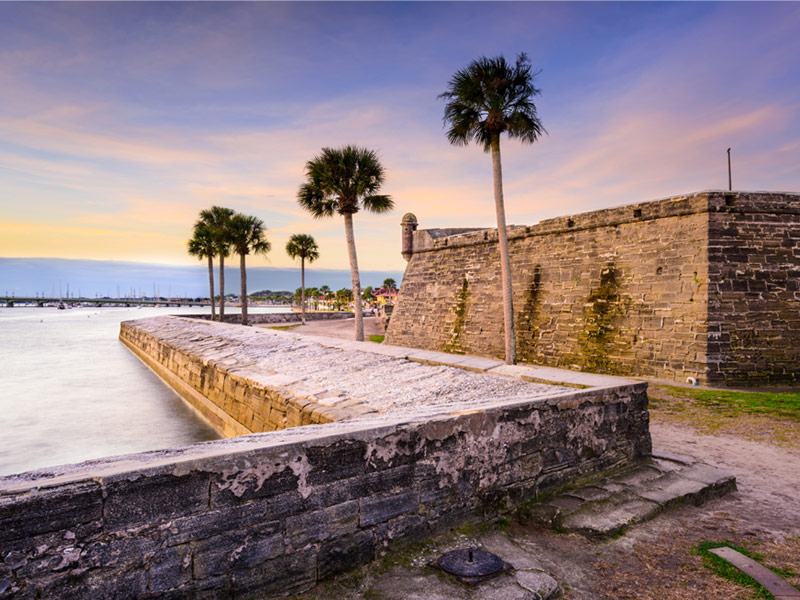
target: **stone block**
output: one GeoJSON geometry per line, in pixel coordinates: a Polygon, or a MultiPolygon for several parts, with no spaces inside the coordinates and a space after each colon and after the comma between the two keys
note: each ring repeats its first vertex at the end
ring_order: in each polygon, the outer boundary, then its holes
{"type": "Polygon", "coordinates": [[[85,524],[95,522],[98,529],[102,515],[102,491],[100,485],[92,480],[44,488],[28,492],[10,495],[0,496],[0,540],[4,545],[13,540],[24,539],[54,531],[73,529],[85,524]]]}
{"type": "Polygon", "coordinates": [[[298,550],[309,544],[338,537],[352,533],[358,528],[359,520],[359,502],[354,500],[322,509],[292,516],[286,518],[286,538],[292,549],[298,550]]]}
{"type": "Polygon", "coordinates": [[[237,570],[231,573],[232,588],[235,599],[246,599],[261,600],[279,595],[284,596],[306,590],[312,587],[316,581],[317,569],[317,550],[313,548],[307,548],[266,562],[252,569],[237,570]]]}
{"type": "Polygon", "coordinates": [[[170,547],[158,551],[147,561],[148,589],[151,594],[160,594],[169,590],[184,588],[192,581],[192,550],[188,544],[178,546],[170,547]]]}
{"type": "Polygon", "coordinates": [[[426,518],[418,514],[402,515],[380,524],[374,529],[376,555],[382,555],[397,544],[406,545],[423,539],[430,535],[430,529],[426,518]]]}
{"type": "Polygon", "coordinates": [[[606,502],[587,503],[561,520],[561,526],[568,530],[578,532],[590,536],[606,537],[625,530],[632,525],[650,519],[662,509],[658,503],[642,499],[630,494],[621,493],[606,502]]]}
{"type": "Polygon", "coordinates": [[[359,476],[364,473],[366,445],[362,442],[353,440],[343,440],[330,445],[311,446],[306,449],[307,460],[312,469],[307,476],[307,484],[314,485],[328,483],[332,481],[359,476]]]}
{"type": "Polygon", "coordinates": [[[193,566],[193,576],[197,579],[204,579],[212,576],[227,574],[232,570],[255,567],[284,553],[284,545],[280,522],[276,521],[239,531],[234,531],[202,540],[194,545],[193,566]]]}
{"type": "Polygon", "coordinates": [[[384,522],[403,514],[410,514],[415,513],[419,507],[419,496],[416,490],[411,489],[399,493],[388,495],[369,496],[361,499],[360,504],[361,509],[360,526],[365,527],[384,522]]]}
{"type": "Polygon", "coordinates": [[[318,578],[324,579],[345,571],[355,568],[372,560],[374,556],[374,547],[373,536],[370,531],[360,531],[334,539],[323,544],[320,548],[318,555],[318,578]]]}
{"type": "MultiPolygon", "coordinates": [[[[246,504],[202,512],[187,516],[174,519],[160,526],[161,541],[171,546],[205,539],[233,530],[245,530],[285,516],[281,511],[269,510],[275,498],[262,502],[251,502],[246,504]]],[[[300,511],[300,501],[298,496],[292,496],[292,501],[286,503],[296,505],[296,510],[300,511]]]]}
{"type": "Polygon", "coordinates": [[[288,466],[280,464],[278,460],[268,457],[253,456],[246,459],[247,463],[241,463],[239,467],[229,472],[218,473],[212,477],[211,488],[211,504],[215,507],[230,506],[239,504],[256,499],[267,498],[297,489],[298,478],[288,466]],[[275,467],[276,472],[270,474],[260,462],[269,462],[269,468],[275,467]]]}
{"type": "Polygon", "coordinates": [[[350,493],[353,498],[360,498],[393,491],[399,489],[408,489],[412,487],[414,472],[412,465],[405,465],[396,468],[374,471],[358,477],[349,480],[350,493]]]}
{"type": "Polygon", "coordinates": [[[151,476],[143,475],[131,481],[121,478],[103,485],[107,496],[105,502],[103,521],[106,528],[111,531],[165,521],[209,508],[209,477],[207,473],[194,472],[181,476],[176,476],[167,474],[151,476]]]}

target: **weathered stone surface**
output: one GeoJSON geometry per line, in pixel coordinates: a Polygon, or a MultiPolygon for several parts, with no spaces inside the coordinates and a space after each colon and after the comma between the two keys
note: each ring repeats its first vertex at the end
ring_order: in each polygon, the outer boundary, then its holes
{"type": "Polygon", "coordinates": [[[352,533],[358,528],[359,512],[359,501],[351,501],[342,504],[292,517],[286,518],[286,530],[287,540],[292,547],[296,549],[302,548],[308,544],[352,533]]]}
{"type": "Polygon", "coordinates": [[[363,564],[370,561],[374,556],[373,535],[368,531],[360,531],[349,535],[337,538],[322,545],[318,554],[318,577],[323,579],[347,570],[351,568],[353,564],[363,564]]]}
{"type": "Polygon", "coordinates": [[[196,512],[209,508],[209,476],[204,473],[192,473],[184,476],[162,475],[151,476],[144,475],[132,481],[125,480],[112,482],[103,486],[107,496],[105,500],[103,518],[105,526],[113,530],[144,523],[153,523],[196,512]]]}
{"type": "Polygon", "coordinates": [[[40,534],[67,529],[86,523],[100,520],[102,515],[102,491],[100,485],[95,482],[84,481],[76,483],[52,488],[45,487],[34,491],[0,496],[0,543],[22,538],[29,538],[40,534]]]}
{"type": "Polygon", "coordinates": [[[415,512],[419,504],[418,494],[413,489],[398,493],[389,495],[367,496],[361,499],[361,510],[360,525],[364,527],[387,521],[396,516],[415,512]]]}
{"type": "Polygon", "coordinates": [[[648,459],[637,465],[627,468],[625,473],[603,478],[549,498],[541,503],[525,504],[518,513],[521,519],[580,533],[590,536],[609,536],[623,531],[631,525],[651,518],[661,511],[677,504],[688,503],[699,505],[711,498],[717,497],[736,489],[735,478],[731,475],[708,465],[677,459],[668,459],[662,455],[662,459],[648,459]]]}
{"type": "Polygon", "coordinates": [[[261,600],[275,596],[285,596],[297,591],[308,589],[316,581],[317,569],[317,549],[309,548],[274,559],[252,569],[234,571],[231,576],[233,587],[236,591],[236,598],[256,599],[261,600]]]}
{"type": "Polygon", "coordinates": [[[647,500],[628,494],[619,494],[601,503],[588,503],[569,514],[561,520],[561,526],[568,530],[590,535],[609,536],[625,530],[632,525],[650,519],[662,509],[657,502],[647,500]]]}
{"type": "MultiPolygon", "coordinates": [[[[800,195],[787,193],[703,192],[695,194],[547,220],[532,226],[508,228],[518,353],[521,362],[614,374],[644,376],[732,384],[795,383],[800,379],[800,346],[796,342],[800,324],[797,312],[800,272],[800,195]]],[[[418,360],[426,360],[425,351],[445,351],[500,358],[503,354],[503,317],[496,230],[467,232],[418,229],[413,234],[413,250],[387,332],[386,343],[419,348],[418,360]]]]}
{"type": "Polygon", "coordinates": [[[225,574],[234,569],[251,568],[284,554],[284,547],[281,523],[276,521],[239,531],[234,531],[200,541],[194,548],[193,559],[193,576],[198,579],[205,579],[211,576],[225,574]]]}
{"type": "Polygon", "coordinates": [[[151,559],[147,561],[148,571],[148,589],[151,594],[159,594],[169,590],[190,587],[192,576],[192,550],[188,543],[163,549],[155,553],[151,559]]]}

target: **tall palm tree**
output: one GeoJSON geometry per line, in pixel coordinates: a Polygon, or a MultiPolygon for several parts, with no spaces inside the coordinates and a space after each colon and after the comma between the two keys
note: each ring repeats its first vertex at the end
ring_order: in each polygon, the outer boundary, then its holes
{"type": "Polygon", "coordinates": [[[438,97],[446,101],[444,116],[448,139],[454,146],[465,146],[472,140],[483,146],[484,152],[491,152],[503,292],[505,351],[506,364],[515,364],[516,360],[511,273],[503,196],[500,145],[500,134],[505,133],[526,143],[534,143],[545,131],[532,98],[541,92],[532,84],[539,71],[533,71],[525,53],[520,53],[512,67],[502,55],[495,58],[481,57],[473,61],[464,69],[457,71],[450,80],[448,89],[438,97]]]}
{"type": "Polygon", "coordinates": [[[246,264],[245,257],[249,254],[265,254],[270,251],[271,245],[265,234],[263,221],[256,217],[236,213],[229,219],[227,230],[227,238],[231,247],[240,257],[241,285],[241,325],[247,325],[248,316],[247,312],[248,302],[246,278],[246,264]]]}
{"type": "Polygon", "coordinates": [[[390,212],[394,205],[391,197],[377,193],[384,181],[384,170],[375,152],[364,148],[349,145],[338,149],[323,148],[321,154],[305,164],[306,182],[300,186],[297,197],[299,204],[317,218],[329,217],[337,213],[343,216],[351,273],[353,295],[355,303],[355,339],[362,342],[364,338],[360,280],[353,228],[353,215],[362,209],[376,213],[390,212]]]}
{"type": "Polygon", "coordinates": [[[214,278],[213,273],[213,259],[215,256],[215,246],[212,230],[202,220],[198,220],[194,226],[193,236],[188,242],[188,250],[189,254],[197,257],[202,260],[204,257],[208,259],[210,293],[211,313],[212,320],[215,320],[214,278]]]}
{"type": "Polygon", "coordinates": [[[224,287],[224,259],[230,255],[230,244],[227,239],[227,230],[229,223],[236,211],[228,208],[216,206],[212,206],[211,209],[202,210],[199,218],[212,230],[215,247],[215,253],[219,258],[219,277],[220,281],[219,286],[220,294],[219,321],[224,321],[225,294],[224,287]]]}
{"type": "Polygon", "coordinates": [[[286,252],[292,258],[301,258],[301,322],[305,325],[305,311],[306,313],[305,300],[304,265],[307,260],[310,264],[319,258],[319,251],[318,246],[313,237],[307,234],[294,234],[290,238],[286,246],[286,252]]]}

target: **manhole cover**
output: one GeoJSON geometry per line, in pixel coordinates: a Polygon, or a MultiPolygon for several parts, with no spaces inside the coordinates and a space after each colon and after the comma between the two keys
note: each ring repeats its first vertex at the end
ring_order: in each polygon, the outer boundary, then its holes
{"type": "Polygon", "coordinates": [[[445,553],[431,564],[436,567],[455,576],[465,583],[474,584],[508,570],[511,566],[496,555],[479,549],[462,549],[445,553]]]}

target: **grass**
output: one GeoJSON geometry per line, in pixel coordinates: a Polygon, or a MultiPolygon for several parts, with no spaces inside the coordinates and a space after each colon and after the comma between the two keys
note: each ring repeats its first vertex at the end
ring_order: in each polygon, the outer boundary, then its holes
{"type": "Polygon", "coordinates": [[[685,388],[670,386],[663,386],[673,397],[688,398],[704,407],[731,414],[752,414],[767,415],[781,419],[791,420],[800,422],[800,392],[785,392],[781,393],[715,390],[685,388]]]}
{"type": "Polygon", "coordinates": [[[800,392],[729,391],[678,387],[651,383],[648,390],[653,421],[667,421],[690,426],[702,433],[732,435],[755,441],[765,442],[792,448],[800,448],[800,392]]]}
{"type": "Polygon", "coordinates": [[[368,341],[376,343],[382,343],[384,340],[385,336],[383,335],[369,335],[368,337],[368,341]]]}
{"type": "MultiPolygon", "coordinates": [[[[709,552],[710,548],[729,547],[747,556],[755,561],[763,564],[764,558],[761,554],[751,551],[726,541],[727,542],[702,542],[695,547],[694,553],[700,555],[704,565],[718,576],[744,587],[750,588],[753,592],[752,597],[767,600],[774,600],[774,596],[768,592],[765,588],[754,579],[737,568],[727,561],[709,552]]],[[[767,567],[780,577],[785,579],[796,575],[792,571],[767,567]]]]}
{"type": "Polygon", "coordinates": [[[299,324],[288,325],[272,326],[268,326],[267,328],[278,330],[290,330],[300,326],[301,324],[297,323],[299,324]]]}

